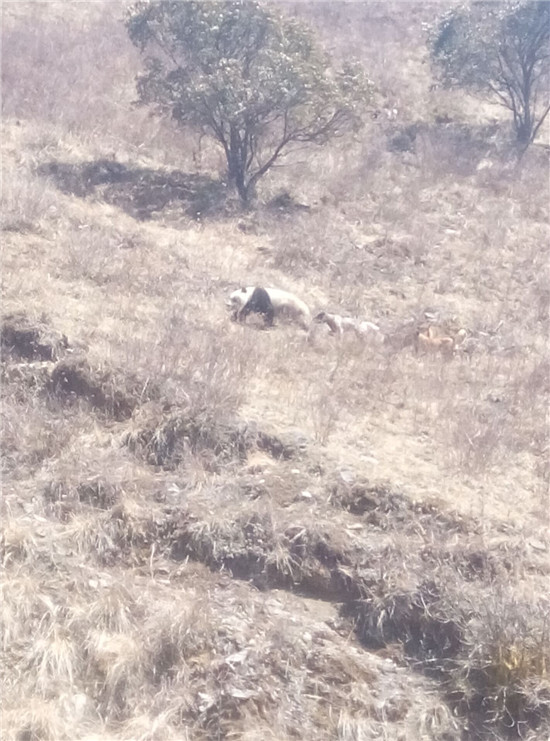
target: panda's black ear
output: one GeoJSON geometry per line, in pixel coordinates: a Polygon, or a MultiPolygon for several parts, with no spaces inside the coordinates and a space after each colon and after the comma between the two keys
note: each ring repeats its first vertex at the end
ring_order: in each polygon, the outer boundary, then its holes
{"type": "Polygon", "coordinates": [[[246,293],[247,291],[246,287],[242,287],[241,290],[241,292],[246,293]]]}

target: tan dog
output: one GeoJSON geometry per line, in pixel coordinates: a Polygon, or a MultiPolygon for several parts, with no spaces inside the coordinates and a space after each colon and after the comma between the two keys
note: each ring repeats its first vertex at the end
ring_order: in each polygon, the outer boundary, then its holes
{"type": "Polygon", "coordinates": [[[463,343],[467,335],[466,329],[460,329],[453,338],[443,333],[443,330],[434,326],[430,326],[425,333],[419,332],[417,336],[417,348],[427,352],[440,352],[446,355],[452,355],[457,346],[463,343]]]}
{"type": "Polygon", "coordinates": [[[428,332],[427,334],[419,333],[417,337],[418,349],[428,352],[440,352],[444,354],[452,354],[454,350],[455,344],[454,340],[449,337],[431,337],[428,332]]]}

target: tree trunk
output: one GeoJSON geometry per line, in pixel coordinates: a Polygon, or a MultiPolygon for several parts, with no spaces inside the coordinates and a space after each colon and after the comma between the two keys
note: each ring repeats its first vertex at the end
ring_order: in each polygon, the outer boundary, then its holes
{"type": "Polygon", "coordinates": [[[250,187],[251,183],[246,183],[246,175],[241,154],[241,145],[237,133],[233,131],[231,133],[229,149],[226,152],[228,167],[228,178],[229,186],[236,189],[243,204],[248,205],[253,198],[255,189],[250,187]]]}
{"type": "Polygon", "coordinates": [[[519,108],[519,114],[520,124],[516,128],[517,139],[520,144],[527,146],[532,142],[533,134],[533,121],[531,113],[531,107],[532,100],[531,70],[524,61],[521,66],[522,80],[519,108]]]}
{"type": "Polygon", "coordinates": [[[250,188],[248,184],[246,184],[244,174],[238,170],[236,172],[229,170],[229,175],[228,180],[229,187],[236,190],[243,204],[248,205],[254,196],[253,188],[250,188]]]}
{"type": "Polygon", "coordinates": [[[518,111],[517,121],[515,121],[516,137],[519,144],[524,145],[528,145],[531,143],[533,136],[533,121],[529,105],[529,100],[522,102],[521,106],[523,110],[518,111]]]}
{"type": "Polygon", "coordinates": [[[244,174],[242,170],[242,160],[240,156],[240,146],[241,142],[239,133],[235,126],[231,125],[230,130],[230,136],[229,147],[231,159],[231,173],[233,184],[243,202],[245,200],[244,179],[244,174]]]}
{"type": "Polygon", "coordinates": [[[228,159],[228,164],[227,177],[229,189],[236,190],[242,201],[245,201],[245,190],[243,186],[243,178],[234,160],[234,158],[229,156],[228,159]]]}

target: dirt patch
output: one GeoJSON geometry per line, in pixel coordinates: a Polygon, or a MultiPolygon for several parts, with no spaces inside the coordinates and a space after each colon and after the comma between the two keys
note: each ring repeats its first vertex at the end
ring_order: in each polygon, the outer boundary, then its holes
{"type": "Polygon", "coordinates": [[[57,361],[69,347],[68,339],[65,335],[49,327],[45,321],[32,321],[23,313],[16,313],[3,316],[0,334],[2,354],[12,358],[33,361],[57,361]]]}

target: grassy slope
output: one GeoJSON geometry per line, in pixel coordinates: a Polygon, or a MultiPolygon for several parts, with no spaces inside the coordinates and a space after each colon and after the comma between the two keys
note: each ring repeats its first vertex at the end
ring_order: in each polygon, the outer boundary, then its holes
{"type": "Polygon", "coordinates": [[[136,60],[118,24],[118,6],[74,6],[68,14],[55,4],[4,8],[3,233],[3,315],[23,311],[30,326],[67,336],[70,346],[59,362],[86,358],[75,401],[51,384],[54,363],[3,352],[4,736],[11,739],[328,738],[462,738],[474,733],[478,698],[495,697],[488,712],[531,722],[543,712],[548,648],[543,599],[548,571],[548,292],[546,163],[538,147],[513,171],[505,152],[494,153],[486,139],[464,141],[463,129],[424,128],[411,152],[389,152],[387,142],[401,127],[446,112],[473,131],[496,114],[459,97],[432,92],[420,42],[420,24],[432,11],[412,6],[337,5],[332,19],[324,6],[299,6],[338,55],[346,38],[380,87],[380,105],[398,109],[398,121],[372,120],[357,140],[303,155],[265,180],[264,201],[286,189],[310,210],[262,208],[250,215],[210,210],[216,185],[196,176],[215,175],[221,163],[216,152],[131,107],[136,60]],[[292,289],[312,306],[364,316],[380,324],[389,342],[367,346],[281,326],[267,333],[229,323],[223,300],[232,287],[252,281],[292,289]],[[473,352],[447,360],[416,355],[408,343],[427,310],[468,331],[473,352]],[[123,181],[86,189],[86,177],[101,175],[102,159],[122,166],[123,181]],[[413,670],[437,662],[440,680],[413,670]],[[236,413],[257,431],[240,433],[236,413]],[[82,377],[95,382],[95,393],[83,392],[82,377]],[[287,440],[288,460],[277,455],[287,440]]]}

